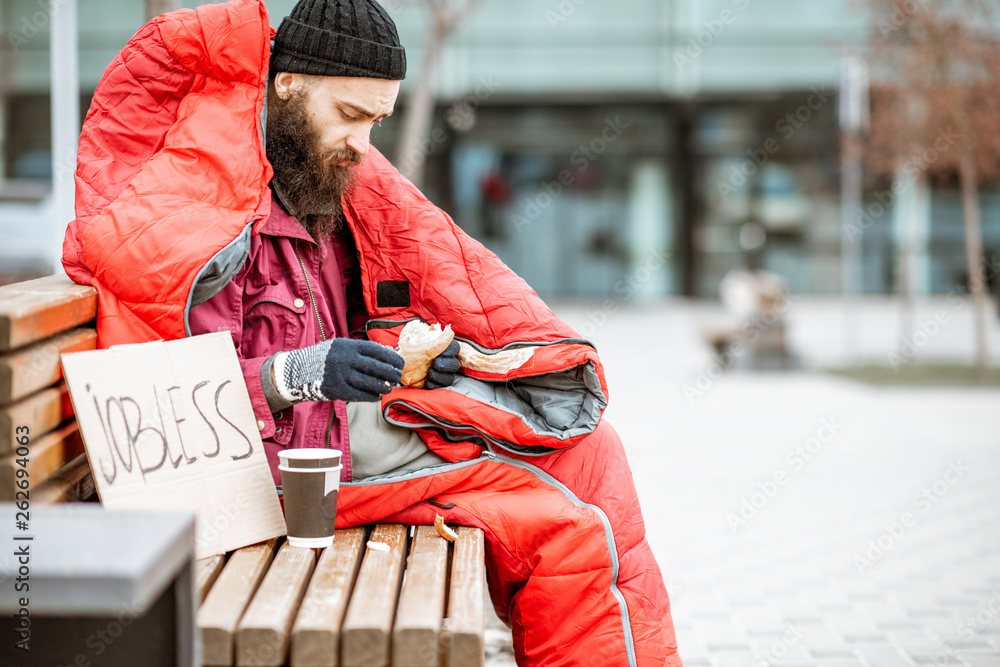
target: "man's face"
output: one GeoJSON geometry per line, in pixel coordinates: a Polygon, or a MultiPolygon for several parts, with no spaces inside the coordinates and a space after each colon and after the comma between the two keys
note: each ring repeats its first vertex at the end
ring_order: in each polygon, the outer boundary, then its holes
{"type": "Polygon", "coordinates": [[[398,81],[352,77],[322,77],[278,72],[269,95],[267,127],[267,156],[275,170],[275,178],[280,194],[296,216],[314,236],[339,227],[341,217],[340,197],[350,184],[354,169],[369,151],[371,127],[392,113],[400,85],[398,81]]]}

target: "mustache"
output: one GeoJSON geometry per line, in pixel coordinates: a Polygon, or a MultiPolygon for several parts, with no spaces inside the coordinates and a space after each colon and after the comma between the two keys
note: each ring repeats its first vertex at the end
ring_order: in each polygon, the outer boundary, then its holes
{"type": "Polygon", "coordinates": [[[363,160],[363,156],[350,148],[341,148],[320,152],[317,156],[321,162],[341,162],[346,161],[350,164],[346,166],[357,166],[361,164],[363,160]]]}

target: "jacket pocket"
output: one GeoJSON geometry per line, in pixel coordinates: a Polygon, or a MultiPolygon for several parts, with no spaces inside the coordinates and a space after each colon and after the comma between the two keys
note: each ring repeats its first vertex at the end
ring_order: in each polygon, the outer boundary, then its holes
{"type": "Polygon", "coordinates": [[[271,288],[249,298],[244,304],[243,325],[243,333],[241,341],[241,353],[246,358],[269,356],[277,351],[296,349],[304,344],[301,339],[303,327],[304,308],[296,308],[290,295],[283,291],[271,288]]]}

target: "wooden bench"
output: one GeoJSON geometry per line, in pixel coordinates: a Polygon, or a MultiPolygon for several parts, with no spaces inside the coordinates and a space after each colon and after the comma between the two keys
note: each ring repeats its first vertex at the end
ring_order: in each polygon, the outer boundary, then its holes
{"type": "Polygon", "coordinates": [[[484,664],[485,582],[483,531],[459,526],[457,540],[452,544],[440,537],[433,526],[408,527],[397,523],[337,530],[333,546],[322,551],[298,548],[273,540],[197,562],[196,574],[201,603],[197,618],[202,640],[202,659],[204,665],[295,666],[473,667],[484,664]]]}
{"type": "MultiPolygon", "coordinates": [[[[484,537],[481,530],[458,526],[458,540],[450,544],[431,526],[410,527],[393,523],[339,530],[332,547],[318,551],[291,547],[281,538],[196,562],[195,570],[200,603],[197,619],[204,665],[225,665],[462,666],[484,664],[485,605],[484,537]]],[[[0,502],[15,501],[18,427],[28,426],[30,501],[48,503],[96,500],[95,486],[61,372],[60,353],[96,349],[96,293],[93,288],[76,285],[62,275],[0,287],[0,502]]]]}
{"type": "Polygon", "coordinates": [[[15,498],[15,473],[18,439],[26,433],[30,452],[28,468],[31,501],[46,503],[81,500],[93,497],[95,492],[93,481],[60,367],[60,353],[96,349],[97,339],[93,324],[97,308],[96,291],[90,287],[75,285],[64,276],[52,276],[0,287],[0,502],[13,502],[15,498]]]}

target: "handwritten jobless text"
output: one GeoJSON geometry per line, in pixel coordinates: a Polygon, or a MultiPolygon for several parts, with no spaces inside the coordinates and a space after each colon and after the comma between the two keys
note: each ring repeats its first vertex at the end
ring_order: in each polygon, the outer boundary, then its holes
{"type": "Polygon", "coordinates": [[[254,453],[250,438],[223,411],[220,405],[224,391],[237,391],[231,380],[220,381],[202,380],[189,387],[173,385],[160,392],[154,384],[151,389],[156,409],[150,413],[148,400],[142,401],[133,396],[117,395],[110,396],[98,395],[88,382],[86,388],[89,408],[95,410],[105,435],[108,452],[98,454],[95,467],[110,486],[121,474],[140,474],[144,483],[148,475],[157,471],[176,469],[182,465],[194,465],[200,458],[211,459],[223,453],[223,440],[220,435],[230,432],[225,442],[240,442],[240,446],[225,453],[233,460],[246,459],[254,453]],[[239,435],[238,439],[233,439],[232,431],[239,435]],[[147,405],[147,412],[143,413],[142,405],[147,405]]]}

